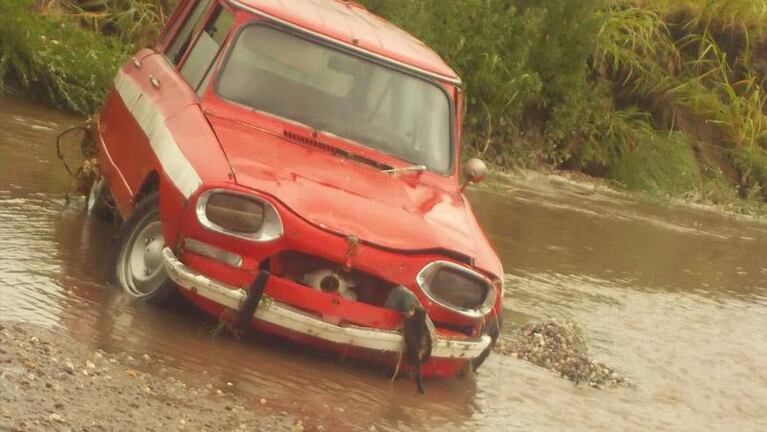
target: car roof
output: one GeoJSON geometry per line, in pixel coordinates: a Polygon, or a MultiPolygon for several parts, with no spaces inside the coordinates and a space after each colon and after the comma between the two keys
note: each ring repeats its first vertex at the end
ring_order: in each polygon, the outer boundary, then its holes
{"type": "Polygon", "coordinates": [[[410,69],[414,69],[443,80],[459,84],[461,80],[451,67],[446,64],[442,58],[422,42],[400,28],[370,12],[363,6],[355,2],[339,0],[228,0],[232,5],[302,30],[306,30],[321,36],[332,39],[350,47],[396,63],[410,69]]]}

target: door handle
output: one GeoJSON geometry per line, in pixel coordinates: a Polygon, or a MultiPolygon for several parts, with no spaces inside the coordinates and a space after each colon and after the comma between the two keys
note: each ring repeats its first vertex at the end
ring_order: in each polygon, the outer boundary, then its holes
{"type": "Polygon", "coordinates": [[[142,68],[142,62],[138,58],[134,57],[132,61],[135,68],[140,69],[142,68]]]}
{"type": "Polygon", "coordinates": [[[149,77],[149,81],[151,85],[155,88],[160,88],[161,84],[159,80],[153,76],[150,75],[149,77]]]}

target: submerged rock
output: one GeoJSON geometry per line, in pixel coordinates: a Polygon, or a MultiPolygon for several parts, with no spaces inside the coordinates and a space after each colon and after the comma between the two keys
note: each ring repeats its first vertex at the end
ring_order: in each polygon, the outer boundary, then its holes
{"type": "Polygon", "coordinates": [[[550,322],[527,325],[521,328],[514,329],[506,340],[499,341],[495,348],[497,352],[515,357],[555,371],[564,377],[578,384],[583,382],[594,388],[614,387],[628,385],[629,381],[620,375],[617,371],[591,359],[589,355],[587,346],[581,332],[574,323],[569,321],[561,322],[555,320],[550,322]]]}

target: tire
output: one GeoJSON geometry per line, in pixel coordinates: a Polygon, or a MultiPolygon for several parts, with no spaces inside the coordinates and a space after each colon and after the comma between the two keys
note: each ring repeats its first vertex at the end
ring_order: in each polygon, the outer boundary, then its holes
{"type": "Polygon", "coordinates": [[[497,342],[497,341],[500,336],[503,323],[503,316],[499,311],[496,319],[490,321],[487,326],[487,333],[492,339],[490,344],[485,351],[484,351],[476,358],[471,360],[471,366],[474,371],[478,370],[490,355],[497,342]]]}
{"type": "Polygon", "coordinates": [[[138,301],[159,305],[164,305],[176,296],[176,287],[168,276],[163,265],[161,252],[165,245],[162,233],[159,208],[159,194],[155,192],[145,197],[134,209],[132,214],[125,223],[121,226],[117,235],[117,246],[112,261],[112,281],[127,295],[138,301]]]}
{"type": "Polygon", "coordinates": [[[115,220],[115,214],[113,210],[113,206],[110,192],[106,180],[102,177],[93,183],[87,198],[87,213],[107,222],[111,222],[115,220]]]}

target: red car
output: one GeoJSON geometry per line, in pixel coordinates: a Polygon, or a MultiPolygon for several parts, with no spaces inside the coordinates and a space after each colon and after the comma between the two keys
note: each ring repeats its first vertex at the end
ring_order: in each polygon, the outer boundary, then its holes
{"type": "MultiPolygon", "coordinates": [[[[463,96],[459,77],[434,52],[408,34],[352,2],[335,0],[181,0],[154,48],[141,50],[120,70],[98,120],[99,159],[103,176],[91,192],[92,209],[102,209],[109,202],[123,219],[114,264],[114,280],[126,294],[142,301],[161,303],[177,291],[232,326],[280,335],[300,342],[408,370],[419,366],[424,376],[451,376],[467,366],[479,367],[498,337],[503,288],[501,263],[480,228],[462,191],[460,145],[463,96]]],[[[485,170],[480,160],[465,165],[467,181],[481,181],[485,170]]]]}

